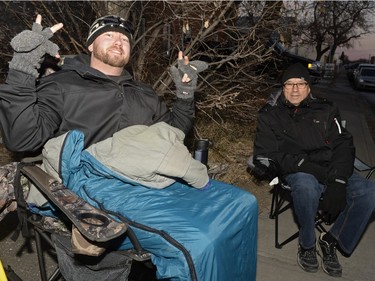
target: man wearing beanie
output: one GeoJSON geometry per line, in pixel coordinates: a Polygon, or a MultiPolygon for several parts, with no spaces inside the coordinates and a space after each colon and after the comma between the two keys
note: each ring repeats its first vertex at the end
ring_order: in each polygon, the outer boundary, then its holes
{"type": "Polygon", "coordinates": [[[368,223],[375,208],[375,183],[365,179],[358,174],[353,173],[354,169],[355,150],[351,134],[341,126],[341,119],[339,111],[336,105],[326,100],[315,98],[311,93],[309,72],[301,63],[290,65],[282,75],[282,89],[271,96],[267,103],[258,113],[257,127],[253,153],[255,166],[254,173],[263,179],[271,179],[276,176],[283,178],[290,187],[294,212],[298,221],[299,227],[297,262],[301,268],[308,272],[317,272],[319,267],[317,252],[322,260],[321,265],[325,273],[337,277],[342,275],[342,269],[336,253],[336,248],[345,255],[350,255],[356,246],[368,223]],[[318,209],[322,209],[326,222],[334,224],[327,233],[321,233],[319,237],[315,238],[315,219],[318,209]]]}
{"type": "Polygon", "coordinates": [[[194,112],[194,92],[197,82],[198,73],[206,69],[208,64],[200,61],[190,61],[180,51],[178,59],[178,69],[171,66],[171,74],[176,86],[176,98],[172,110],[168,108],[151,87],[135,80],[124,68],[129,61],[133,42],[133,31],[131,23],[118,16],[110,15],[99,18],[91,25],[86,44],[91,55],[80,54],[72,58],[65,58],[61,70],[38,80],[40,61],[45,54],[58,57],[58,46],[48,40],[64,25],[60,23],[48,28],[43,29],[40,15],[38,15],[32,29],[23,31],[12,39],[11,44],[15,53],[9,64],[9,72],[5,84],[0,86],[0,122],[3,130],[2,137],[5,145],[11,152],[38,151],[50,138],[61,135],[70,130],[77,129],[85,133],[85,147],[111,137],[115,132],[132,125],[151,125],[162,121],[180,129],[186,134],[192,127],[194,112]]]}
{"type": "MultiPolygon", "coordinates": [[[[191,129],[194,115],[194,93],[197,83],[198,74],[207,68],[207,64],[200,61],[191,61],[180,52],[177,59],[178,67],[171,67],[171,76],[176,85],[176,100],[170,110],[151,87],[134,79],[124,68],[128,63],[131,56],[131,47],[134,42],[132,24],[121,17],[110,15],[99,18],[91,25],[86,43],[90,55],[81,54],[71,58],[66,58],[60,70],[40,78],[39,73],[40,63],[45,54],[58,57],[58,46],[49,40],[63,26],[62,22],[44,30],[41,24],[42,19],[39,14],[31,30],[26,30],[15,36],[10,42],[15,54],[9,64],[9,72],[5,84],[0,85],[0,121],[2,129],[2,138],[5,145],[12,152],[39,152],[45,143],[52,138],[60,136],[71,130],[79,130],[84,134],[85,148],[112,137],[116,132],[134,125],[143,125],[150,126],[160,122],[164,122],[181,130],[184,137],[191,129]]],[[[81,266],[77,266],[77,262],[67,254],[59,257],[59,265],[67,280],[74,280],[68,274],[77,274],[81,266]]],[[[41,206],[47,202],[38,190],[31,187],[26,201],[36,206],[41,206]]],[[[97,280],[118,280],[112,271],[110,277],[100,275],[94,270],[83,267],[83,272],[95,271],[97,280]]],[[[122,259],[128,260],[121,269],[122,278],[126,278],[125,272],[129,273],[130,258],[125,255],[122,259]]],[[[116,273],[120,270],[116,260],[109,264],[104,263],[104,267],[115,266],[116,273]]],[[[14,195],[9,195],[6,199],[14,204],[14,195]]],[[[0,205],[0,211],[5,209],[0,205]]]]}

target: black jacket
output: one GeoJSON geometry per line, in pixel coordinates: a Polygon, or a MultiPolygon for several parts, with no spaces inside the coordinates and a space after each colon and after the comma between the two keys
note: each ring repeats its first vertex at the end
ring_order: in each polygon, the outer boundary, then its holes
{"type": "Polygon", "coordinates": [[[40,83],[36,84],[34,78],[24,73],[14,70],[10,70],[5,84],[0,86],[0,118],[3,140],[7,148],[12,151],[34,151],[40,149],[48,139],[74,129],[82,130],[85,135],[85,146],[104,140],[123,128],[133,125],[151,125],[158,122],[163,121],[182,130],[185,134],[191,129],[194,115],[194,99],[187,100],[177,99],[170,111],[166,105],[157,95],[152,88],[142,83],[134,81],[130,75],[125,70],[121,81],[116,81],[89,66],[89,57],[83,54],[71,59],[66,59],[62,69],[41,79],[40,83]]]}
{"type": "Polygon", "coordinates": [[[281,91],[272,95],[268,102],[258,113],[258,120],[254,145],[254,159],[260,156],[271,158],[278,166],[282,175],[285,175],[301,171],[299,165],[304,161],[323,167],[327,173],[327,177],[348,179],[353,174],[355,153],[352,136],[346,129],[341,126],[341,118],[337,106],[329,101],[315,98],[310,95],[298,106],[294,106],[286,101],[281,91]]]}

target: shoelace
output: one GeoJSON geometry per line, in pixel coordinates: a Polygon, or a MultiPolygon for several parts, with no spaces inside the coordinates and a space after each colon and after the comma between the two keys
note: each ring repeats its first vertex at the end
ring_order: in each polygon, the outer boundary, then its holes
{"type": "Polygon", "coordinates": [[[334,244],[333,243],[329,243],[325,242],[328,244],[327,250],[328,249],[327,253],[326,254],[326,258],[333,259],[337,259],[336,248],[334,244]]]}
{"type": "Polygon", "coordinates": [[[310,249],[312,250],[301,250],[303,256],[311,258],[314,258],[315,256],[315,249],[310,249]]]}

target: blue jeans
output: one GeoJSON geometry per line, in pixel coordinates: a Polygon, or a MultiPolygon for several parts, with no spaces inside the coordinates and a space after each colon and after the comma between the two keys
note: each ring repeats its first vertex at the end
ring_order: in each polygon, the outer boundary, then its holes
{"type": "MultiPolygon", "coordinates": [[[[370,218],[375,209],[375,182],[366,179],[355,172],[348,180],[347,193],[347,204],[345,208],[339,215],[329,232],[337,241],[342,251],[349,255],[352,253],[366,228],[370,218]]],[[[299,243],[303,248],[308,249],[315,245],[315,217],[318,210],[320,198],[326,187],[319,183],[313,175],[300,172],[288,175],[285,178],[288,184],[291,188],[291,193],[294,207],[294,211],[300,227],[299,238],[299,243]]]]}

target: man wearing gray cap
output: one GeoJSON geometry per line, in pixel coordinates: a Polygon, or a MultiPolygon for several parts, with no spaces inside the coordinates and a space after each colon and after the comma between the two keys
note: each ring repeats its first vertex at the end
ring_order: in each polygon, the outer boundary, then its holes
{"type": "Polygon", "coordinates": [[[280,176],[284,178],[291,189],[293,208],[299,224],[299,247],[297,257],[298,264],[307,272],[316,272],[319,267],[317,256],[317,247],[322,260],[322,269],[329,275],[338,277],[342,275],[342,268],[336,254],[336,248],[346,255],[352,253],[365,229],[375,208],[375,183],[364,178],[354,172],[355,150],[351,134],[341,126],[341,119],[339,111],[336,105],[326,100],[315,98],[311,93],[309,72],[302,64],[298,63],[292,65],[286,69],[282,77],[282,89],[271,96],[268,102],[258,113],[258,120],[253,154],[256,174],[261,177],[266,175],[270,178],[280,176]],[[315,217],[320,204],[327,222],[335,222],[327,233],[322,233],[317,240],[315,236],[315,217]]]}
{"type": "Polygon", "coordinates": [[[189,62],[189,59],[180,52],[178,60],[178,69],[172,66],[171,74],[176,86],[176,98],[171,111],[160,99],[151,87],[133,79],[124,68],[130,59],[133,40],[132,24],[121,17],[111,15],[98,18],[92,25],[86,42],[90,55],[81,54],[74,57],[65,59],[62,69],[38,80],[39,75],[38,70],[42,58],[46,54],[58,57],[58,46],[49,40],[55,32],[63,27],[62,23],[43,29],[40,15],[38,15],[32,29],[24,31],[12,39],[11,44],[15,53],[9,64],[9,72],[5,84],[0,85],[0,120],[4,144],[10,151],[37,151],[51,138],[74,129],[82,130],[85,135],[85,146],[104,140],[123,128],[134,125],[151,125],[162,121],[180,129],[186,134],[191,129],[194,115],[194,92],[197,82],[198,73],[206,69],[208,64],[200,61],[189,62]]]}

